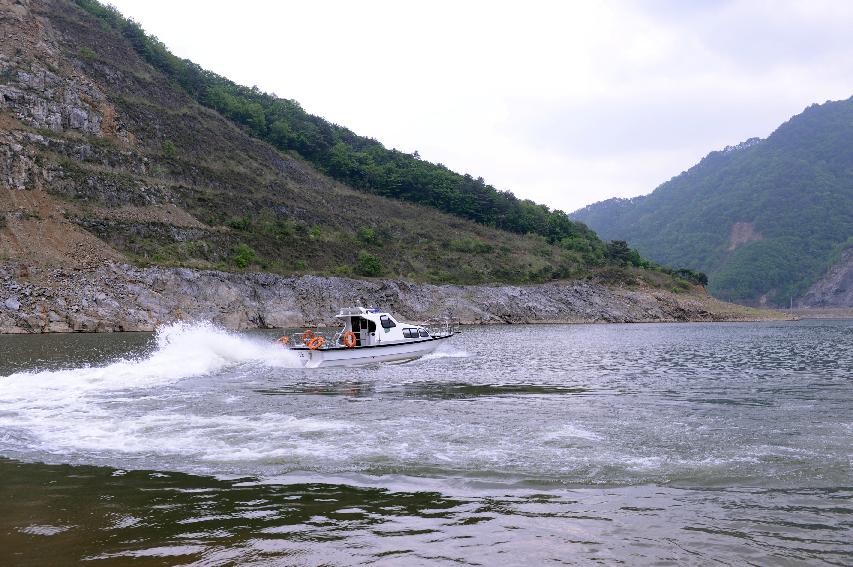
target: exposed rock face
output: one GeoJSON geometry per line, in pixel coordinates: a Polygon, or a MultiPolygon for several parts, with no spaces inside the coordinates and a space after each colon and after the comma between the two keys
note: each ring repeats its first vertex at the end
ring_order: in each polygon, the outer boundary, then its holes
{"type": "Polygon", "coordinates": [[[510,286],[463,286],[418,284],[389,280],[363,280],[314,276],[286,277],[262,273],[239,274],[178,268],[134,268],[124,264],[110,263],[88,270],[46,269],[7,264],[0,268],[0,332],[27,333],[89,331],[150,331],[160,324],[180,319],[211,321],[232,329],[287,327],[330,324],[339,307],[358,304],[384,307],[408,320],[421,321],[448,316],[463,323],[711,321],[756,318],[747,311],[727,311],[727,304],[718,304],[704,296],[659,291],[619,290],[588,282],[557,283],[526,287],[510,286]]]}
{"type": "Polygon", "coordinates": [[[849,248],[841,256],[838,262],[834,264],[827,274],[809,288],[807,292],[797,303],[800,308],[846,308],[853,307],[853,248],[849,248]]]}
{"type": "Polygon", "coordinates": [[[762,235],[756,230],[753,223],[749,222],[737,222],[732,225],[730,232],[728,250],[732,251],[743,244],[754,241],[759,241],[763,239],[762,235]]]}
{"type": "Polygon", "coordinates": [[[0,87],[0,111],[6,111],[31,127],[58,132],[73,130],[85,134],[114,136],[127,141],[127,131],[114,119],[115,111],[99,88],[66,61],[58,45],[54,30],[42,20],[32,17],[30,1],[0,0],[0,26],[5,31],[0,52],[0,73],[3,77],[0,87]]]}

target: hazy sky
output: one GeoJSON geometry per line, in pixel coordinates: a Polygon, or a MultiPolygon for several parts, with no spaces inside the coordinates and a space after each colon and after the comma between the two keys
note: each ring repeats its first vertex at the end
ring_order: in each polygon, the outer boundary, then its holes
{"type": "Polygon", "coordinates": [[[777,126],[812,103],[853,96],[853,0],[619,1],[556,2],[368,1],[236,2],[155,0],[113,0],[114,5],[164,42],[174,52],[235,81],[299,101],[306,110],[405,152],[418,151],[423,158],[484,179],[499,189],[568,211],[608,197],[641,195],[694,164],[708,152],[755,136],[766,137],[777,126]]]}

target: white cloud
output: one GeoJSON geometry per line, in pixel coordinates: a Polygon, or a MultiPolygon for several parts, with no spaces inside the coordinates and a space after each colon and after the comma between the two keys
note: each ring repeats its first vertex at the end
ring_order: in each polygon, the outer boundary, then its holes
{"type": "Polygon", "coordinates": [[[178,54],[239,82],[300,101],[305,109],[404,151],[418,150],[424,158],[482,177],[497,187],[569,211],[606,197],[640,195],[687,168],[708,152],[753,136],[767,136],[776,126],[811,103],[853,95],[853,4],[845,0],[787,1],[739,0],[701,3],[668,1],[572,3],[560,2],[437,2],[426,3],[325,1],[284,3],[244,1],[236,11],[234,3],[112,0],[125,15],[131,16],[178,54]]]}

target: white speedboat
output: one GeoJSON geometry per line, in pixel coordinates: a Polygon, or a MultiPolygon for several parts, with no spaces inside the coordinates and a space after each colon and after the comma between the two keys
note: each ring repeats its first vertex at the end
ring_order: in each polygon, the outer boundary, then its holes
{"type": "Polygon", "coordinates": [[[454,332],[447,323],[442,331],[432,331],[422,326],[397,321],[391,314],[375,309],[353,307],[341,309],[336,318],[343,320],[343,328],[331,339],[310,330],[288,337],[282,337],[279,341],[295,352],[304,366],[308,368],[335,366],[352,366],[383,362],[402,362],[416,359],[433,352],[441,341],[452,336],[454,332]]]}

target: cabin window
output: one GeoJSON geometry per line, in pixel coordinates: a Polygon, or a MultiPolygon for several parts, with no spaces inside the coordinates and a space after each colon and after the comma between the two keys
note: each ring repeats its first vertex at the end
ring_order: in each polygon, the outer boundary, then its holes
{"type": "Polygon", "coordinates": [[[409,328],[405,328],[403,331],[404,337],[409,338],[416,338],[419,336],[418,333],[418,329],[409,328]]]}
{"type": "Polygon", "coordinates": [[[396,324],[386,315],[382,315],[380,318],[381,324],[384,329],[388,329],[396,327],[396,324]]]}
{"type": "Polygon", "coordinates": [[[427,331],[422,329],[419,332],[420,337],[429,337],[429,335],[427,331]]]}

